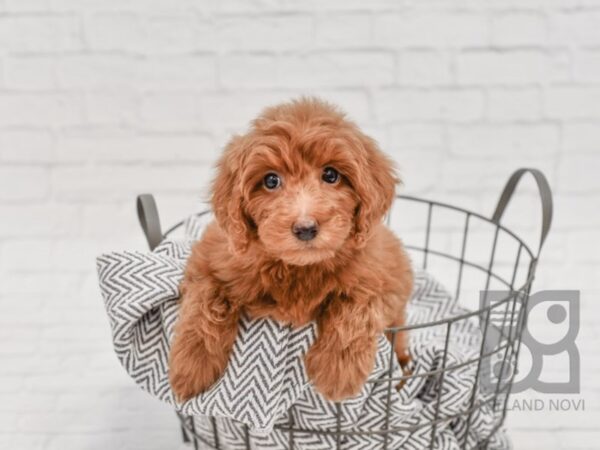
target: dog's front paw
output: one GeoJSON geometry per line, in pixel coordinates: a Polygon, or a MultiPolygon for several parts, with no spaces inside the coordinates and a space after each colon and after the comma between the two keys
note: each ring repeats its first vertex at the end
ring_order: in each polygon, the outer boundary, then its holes
{"type": "Polygon", "coordinates": [[[324,348],[318,341],[311,348],[305,357],[305,361],[307,373],[315,388],[326,398],[331,401],[340,401],[355,396],[360,393],[374,366],[376,349],[376,340],[365,340],[364,342],[356,343],[345,349],[337,349],[333,347],[324,348]]]}
{"type": "Polygon", "coordinates": [[[184,401],[208,390],[222,375],[225,370],[227,363],[226,355],[212,355],[205,351],[205,347],[201,345],[196,341],[194,346],[174,345],[171,354],[169,368],[169,375],[171,386],[177,400],[184,401]]]}

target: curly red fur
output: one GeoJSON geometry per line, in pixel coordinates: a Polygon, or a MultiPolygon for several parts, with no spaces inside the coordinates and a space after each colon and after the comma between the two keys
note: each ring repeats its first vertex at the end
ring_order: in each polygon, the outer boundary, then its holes
{"type": "MultiPolygon", "coordinates": [[[[218,164],[218,173],[213,185],[212,206],[216,218],[193,248],[181,287],[182,303],[170,357],[170,381],[179,400],[187,399],[209,388],[224,372],[236,335],[239,316],[243,310],[252,317],[269,317],[296,327],[314,320],[318,327],[318,337],[305,358],[307,373],[317,389],[328,399],[339,400],[358,394],[373,367],[378,337],[385,327],[403,325],[405,318],[405,306],[412,289],[412,270],[400,241],[381,222],[391,205],[397,181],[392,164],[375,143],[333,106],[315,99],[301,99],[266,109],[252,124],[250,131],[231,140],[218,164]],[[300,241],[292,232],[293,223],[308,217],[320,227],[316,239],[300,241]],[[334,167],[342,176],[335,184],[324,183],[322,175],[324,167],[334,167]],[[262,185],[266,173],[275,173],[281,178],[281,186],[271,191],[262,185]]],[[[403,364],[408,360],[406,334],[400,334],[396,340],[395,351],[403,364]]]]}

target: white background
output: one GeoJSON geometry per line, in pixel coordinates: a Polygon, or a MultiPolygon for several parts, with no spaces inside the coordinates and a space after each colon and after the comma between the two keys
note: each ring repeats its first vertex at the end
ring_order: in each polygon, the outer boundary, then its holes
{"type": "MultiPolygon", "coordinates": [[[[355,0],[292,1],[92,0],[0,0],[0,449],[150,449],[177,448],[180,437],[172,411],[136,388],[116,361],[97,285],[94,257],[103,250],[146,248],[133,211],[136,193],[154,192],[165,225],[201,207],[215,158],[232,132],[241,131],[263,106],[303,94],[317,94],[340,105],[396,159],[404,180],[403,192],[443,200],[490,215],[504,180],[519,166],[535,166],[546,172],[555,193],[555,222],[538,270],[537,289],[581,289],[582,325],[578,340],[582,363],[582,394],[569,398],[585,400],[585,412],[509,412],[509,426],[517,449],[593,449],[600,440],[600,360],[598,356],[600,303],[600,0],[359,1],[355,0]]],[[[539,213],[532,182],[527,181],[507,213],[512,229],[534,240],[539,213]]],[[[550,364],[553,372],[564,375],[564,361],[550,364]]]]}

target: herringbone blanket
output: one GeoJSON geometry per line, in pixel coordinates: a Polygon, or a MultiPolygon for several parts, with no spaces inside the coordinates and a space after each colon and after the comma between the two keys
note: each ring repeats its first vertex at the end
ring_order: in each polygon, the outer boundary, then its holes
{"type": "MultiPolygon", "coordinates": [[[[460,364],[478,358],[481,342],[481,334],[476,320],[464,320],[454,324],[444,367],[459,366],[443,376],[425,375],[410,379],[399,391],[387,381],[391,364],[394,377],[403,375],[386,338],[381,335],[375,367],[360,395],[339,404],[328,402],[311,386],[304,369],[303,356],[315,338],[316,328],[312,325],[294,329],[271,320],[252,320],[246,317],[241,320],[239,333],[225,374],[209,391],[182,404],[175,404],[168,380],[168,363],[169,346],[178,312],[178,287],[193,240],[197,239],[203,227],[197,218],[190,218],[186,224],[186,237],[180,241],[166,240],[152,252],[115,252],[102,255],[97,260],[100,285],[112,331],[114,347],[121,364],[140,387],[159,399],[172,404],[182,415],[191,416],[197,434],[211,447],[225,449],[245,448],[247,442],[255,449],[333,449],[375,449],[384,448],[385,440],[389,449],[429,449],[432,440],[434,449],[459,449],[466,440],[469,449],[486,443],[491,450],[511,448],[504,432],[495,430],[501,415],[493,411],[491,397],[478,387],[472,399],[473,385],[476,381],[477,363],[460,364]],[[318,433],[288,432],[288,428],[319,431],[318,433]],[[465,411],[474,406],[470,421],[465,411]],[[432,426],[439,405],[438,422],[432,426]],[[338,436],[334,433],[338,427],[342,434],[338,436]],[[387,429],[394,432],[380,433],[387,429]]],[[[428,322],[464,312],[438,282],[428,274],[418,273],[409,312],[409,323],[428,322]]],[[[420,375],[438,369],[443,365],[446,326],[422,328],[411,333],[411,350],[414,361],[413,374],[420,375]]]]}

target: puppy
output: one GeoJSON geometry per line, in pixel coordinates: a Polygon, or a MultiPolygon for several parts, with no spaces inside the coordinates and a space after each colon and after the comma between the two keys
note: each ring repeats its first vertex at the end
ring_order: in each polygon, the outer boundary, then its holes
{"type": "MultiPolygon", "coordinates": [[[[307,374],[318,391],[329,400],[338,401],[358,394],[374,366],[378,337],[386,327],[404,325],[405,307],[412,289],[413,277],[409,260],[399,240],[381,221],[393,201],[397,180],[392,165],[376,144],[334,107],[316,99],[303,99],[265,109],[246,134],[234,137],[227,146],[218,164],[218,171],[212,187],[212,207],[216,218],[193,248],[181,286],[181,307],[170,356],[170,379],[173,390],[179,400],[188,399],[208,389],[224,372],[237,333],[239,316],[243,312],[254,318],[269,318],[298,327],[316,320],[318,336],[304,358],[307,374]]],[[[409,361],[406,333],[399,333],[395,340],[395,351],[402,365],[409,361]]]]}

